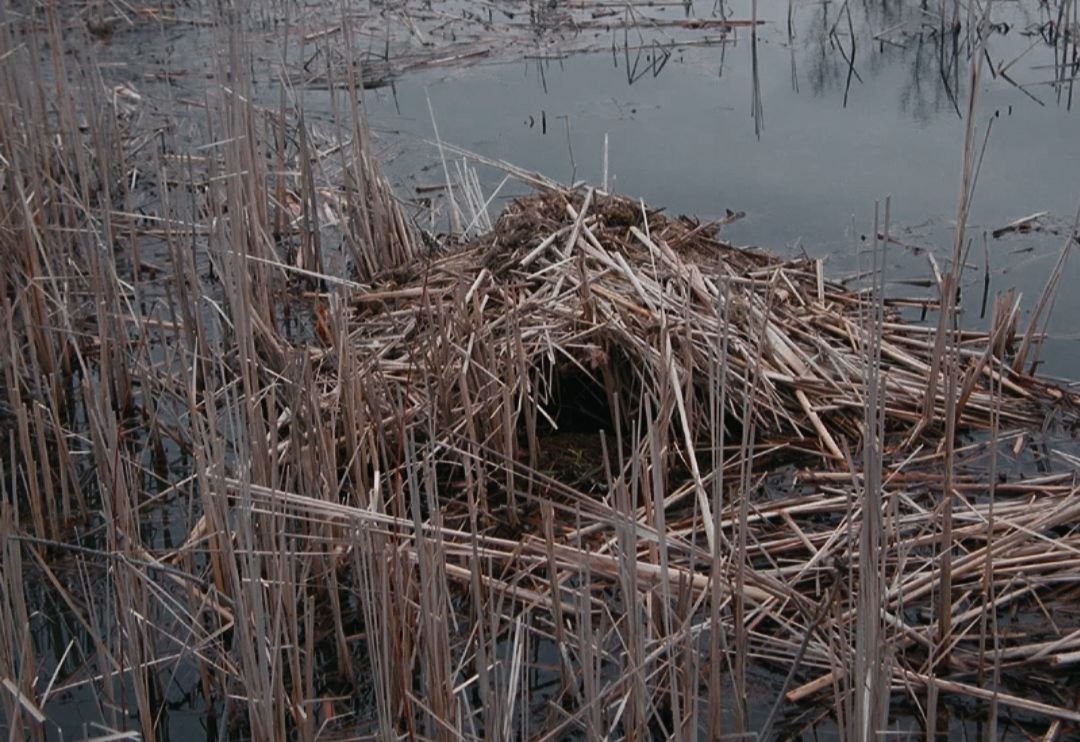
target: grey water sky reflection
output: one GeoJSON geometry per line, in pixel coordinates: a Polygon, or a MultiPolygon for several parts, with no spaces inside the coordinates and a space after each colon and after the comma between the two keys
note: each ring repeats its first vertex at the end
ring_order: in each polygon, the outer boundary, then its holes
{"type": "MultiPolygon", "coordinates": [[[[969,69],[966,31],[954,35],[939,16],[921,11],[919,3],[844,3],[796,3],[789,36],[786,3],[760,4],[770,10],[753,45],[747,28],[738,28],[723,45],[644,49],[639,60],[613,42],[608,52],[410,74],[367,100],[378,128],[430,138],[429,96],[443,140],[563,180],[602,181],[604,135],[609,141],[609,168],[616,189],[677,212],[715,218],[731,208],[747,214],[724,233],[735,242],[827,257],[833,276],[857,270],[862,236],[870,232],[875,201],[891,197],[894,230],[904,242],[948,259],[960,185],[969,69]]],[[[971,251],[968,281],[980,287],[965,294],[979,309],[984,255],[990,255],[991,292],[1015,285],[1031,303],[1042,288],[1080,199],[1080,151],[1068,85],[1043,84],[1064,74],[1050,19],[1032,3],[997,4],[985,54],[993,68],[983,67],[975,119],[978,143],[991,128],[970,214],[968,235],[979,242],[971,251]],[[1047,230],[982,242],[982,235],[1020,216],[1047,210],[1047,230]]],[[[1072,375],[1080,366],[1080,352],[1068,326],[1059,322],[1049,370],[1072,375]]],[[[432,159],[428,147],[406,148],[393,167],[419,184],[442,180],[439,169],[419,170],[432,159]]],[[[930,264],[923,251],[895,247],[890,254],[889,277],[929,277],[930,264]]],[[[1061,296],[1056,317],[1080,311],[1080,296],[1061,296]]],[[[728,18],[750,17],[729,5],[728,18]]],[[[491,173],[486,182],[492,188],[502,177],[491,173]]],[[[1066,279],[1078,278],[1071,262],[1066,279]]]]}

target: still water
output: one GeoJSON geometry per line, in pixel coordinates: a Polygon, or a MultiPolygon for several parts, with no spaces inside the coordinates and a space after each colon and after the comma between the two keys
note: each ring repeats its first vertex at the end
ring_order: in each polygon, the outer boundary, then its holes
{"type": "MultiPolygon", "coordinates": [[[[762,3],[756,42],[747,28],[738,28],[717,46],[624,52],[622,34],[613,31],[605,51],[553,59],[529,59],[413,74],[366,95],[371,119],[386,139],[403,141],[391,168],[409,184],[440,183],[442,170],[429,168],[433,150],[419,141],[433,138],[429,99],[442,140],[565,181],[602,182],[605,136],[611,187],[659,207],[704,218],[722,217],[727,209],[747,214],[726,229],[727,239],[781,253],[826,257],[831,274],[845,276],[858,269],[860,247],[872,228],[875,201],[891,200],[891,235],[937,256],[943,271],[951,254],[962,175],[969,68],[964,36],[940,35],[938,16],[921,10],[918,3],[796,3],[789,36],[787,3],[762,3]]],[[[990,293],[1016,286],[1030,307],[1041,290],[1063,245],[1080,199],[1080,121],[1072,105],[1072,83],[1053,85],[1062,53],[1047,42],[1045,20],[1030,3],[1001,3],[991,9],[995,27],[985,47],[994,69],[982,68],[976,99],[975,148],[984,152],[968,222],[969,254],[964,303],[970,324],[978,327],[986,255],[992,276],[990,293]],[[1023,216],[1045,211],[1044,230],[994,239],[987,233],[1023,216]]],[[[1073,378],[1080,369],[1080,342],[1070,318],[1080,311],[1080,293],[1064,291],[1058,300],[1043,372],[1073,378]]],[[[916,249],[892,246],[889,278],[931,278],[930,260],[916,249]]],[[[1077,260],[1070,260],[1062,284],[1074,285],[1080,276],[1077,260]]],[[[728,8],[729,17],[750,18],[748,9],[728,8]]],[[[486,183],[493,188],[500,178],[490,173],[486,183]]]]}

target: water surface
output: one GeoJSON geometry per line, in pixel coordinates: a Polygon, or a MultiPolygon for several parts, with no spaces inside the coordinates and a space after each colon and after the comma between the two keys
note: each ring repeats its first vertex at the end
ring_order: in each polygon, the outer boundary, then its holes
{"type": "MultiPolygon", "coordinates": [[[[617,31],[603,52],[432,70],[399,78],[393,87],[369,92],[366,101],[377,129],[432,139],[429,98],[442,140],[562,180],[601,184],[606,136],[611,187],[676,212],[714,219],[729,209],[747,213],[725,231],[728,239],[786,254],[805,253],[826,258],[834,276],[854,272],[873,225],[874,203],[890,199],[893,234],[907,245],[929,249],[945,271],[951,254],[962,177],[969,73],[965,34],[940,33],[938,16],[920,11],[917,3],[850,4],[855,53],[845,11],[838,20],[836,3],[796,3],[789,38],[786,5],[762,4],[764,22],[754,42],[747,28],[736,29],[722,45],[625,52],[617,31]]],[[[979,327],[985,255],[989,255],[992,292],[1016,286],[1030,306],[1045,284],[1080,201],[1080,146],[1070,84],[1050,86],[1060,52],[1047,42],[1046,20],[1028,3],[994,4],[995,26],[986,43],[986,56],[1011,79],[983,67],[976,98],[975,141],[982,156],[968,224],[967,322],[979,327]],[[992,238],[988,233],[1018,218],[1046,210],[1042,223],[1052,230],[992,238]]],[[[1080,346],[1068,318],[1080,310],[1080,295],[1066,291],[1059,297],[1044,371],[1073,378],[1080,369],[1080,346]]],[[[407,140],[391,167],[410,184],[439,183],[442,170],[429,168],[432,149],[407,140]]],[[[889,277],[933,277],[930,261],[920,251],[893,246],[889,277]]],[[[1080,278],[1075,260],[1067,263],[1064,286],[1080,278]]],[[[500,179],[492,172],[485,181],[492,188],[500,179]]],[[[750,17],[733,8],[729,17],[750,17]]]]}

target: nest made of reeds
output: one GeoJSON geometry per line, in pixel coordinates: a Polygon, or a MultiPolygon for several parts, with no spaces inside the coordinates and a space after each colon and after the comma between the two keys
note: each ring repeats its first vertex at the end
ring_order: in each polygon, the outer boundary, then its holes
{"type": "MultiPolygon", "coordinates": [[[[950,414],[959,429],[988,429],[993,406],[989,383],[995,379],[1004,390],[997,410],[1002,424],[1041,427],[1051,413],[1075,418],[1076,396],[1013,370],[1008,354],[1015,335],[1018,305],[1002,306],[990,332],[955,331],[951,352],[960,380],[951,400],[935,328],[904,322],[890,301],[825,279],[822,260],[782,260],[722,242],[709,223],[669,217],[623,197],[558,190],[514,200],[489,234],[462,247],[403,266],[353,297],[340,340],[366,374],[392,384],[407,414],[405,425],[438,437],[467,434],[478,443],[503,449],[503,441],[533,440],[527,429],[559,430],[559,413],[579,403],[560,396],[560,379],[571,379],[609,402],[619,399],[626,424],[646,406],[654,406],[652,424],[671,427],[683,456],[709,443],[719,383],[729,430],[752,423],[758,441],[785,445],[820,458],[829,468],[848,470],[850,453],[864,439],[869,377],[876,376],[889,444],[897,454],[904,445],[938,440],[950,414]]],[[[613,433],[612,421],[599,421],[595,428],[613,433]]],[[[376,406],[367,413],[374,419],[389,412],[376,406]]]]}
{"type": "MultiPolygon", "coordinates": [[[[896,693],[934,686],[981,699],[987,691],[961,677],[985,661],[987,640],[972,640],[985,614],[1074,599],[1080,587],[1071,556],[1080,544],[1070,525],[1080,511],[1080,489],[1069,470],[1035,476],[998,475],[987,450],[1023,451],[1031,431],[1076,424],[1076,394],[1019,371],[1012,349],[1020,303],[1001,299],[986,333],[908,323],[881,285],[859,291],[826,279],[821,260],[783,260],[723,242],[711,223],[671,217],[619,196],[554,189],[512,201],[489,234],[449,250],[420,256],[347,293],[336,293],[322,312],[321,347],[310,352],[321,400],[292,408],[294,430],[330,425],[349,468],[350,507],[265,491],[256,498],[344,526],[391,524],[409,544],[437,540],[438,572],[475,600],[502,606],[502,617],[546,615],[557,638],[572,615],[580,622],[614,613],[605,630],[632,644],[633,624],[619,618],[657,600],[679,615],[681,630],[650,622],[653,639],[675,656],[677,636],[719,625],[750,656],[792,669],[784,687],[789,702],[846,687],[858,642],[878,643],[878,677],[896,693]],[[949,666],[961,673],[956,681],[931,677],[949,666]],[[617,611],[594,596],[619,595],[617,611]],[[579,588],[557,587],[571,575],[579,588]]],[[[1045,661],[1050,641],[1079,626],[1062,616],[1058,624],[995,644],[995,662],[1016,666],[1045,661]]],[[[994,698],[1019,709],[1068,719],[1070,711],[997,690],[994,698]]],[[[604,701],[617,708],[618,684],[604,701]]]]}

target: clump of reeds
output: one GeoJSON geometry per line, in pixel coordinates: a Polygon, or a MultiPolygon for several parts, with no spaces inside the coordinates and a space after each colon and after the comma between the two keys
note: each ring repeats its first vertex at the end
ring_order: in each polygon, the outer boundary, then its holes
{"type": "MultiPolygon", "coordinates": [[[[1002,302],[990,333],[957,333],[953,381],[943,377],[931,408],[952,427],[924,425],[923,395],[936,351],[933,333],[901,322],[882,293],[855,293],[825,279],[819,262],[785,262],[731,247],[713,237],[709,225],[665,217],[631,201],[610,195],[553,190],[512,203],[488,236],[333,298],[334,334],[310,357],[322,382],[321,419],[337,420],[336,434],[358,487],[345,507],[294,494],[263,492],[263,508],[279,507],[361,529],[394,526],[415,552],[418,580],[413,641],[424,645],[412,673],[442,672],[430,692],[446,692],[446,670],[455,662],[488,701],[471,711],[467,694],[440,698],[438,714],[419,699],[399,699],[383,708],[435,725],[472,723],[489,730],[493,708],[518,708],[492,677],[491,659],[518,646],[520,621],[552,620],[536,637],[559,648],[557,704],[576,709],[553,729],[640,728],[691,723],[703,707],[722,708],[721,697],[700,698],[687,672],[704,637],[719,643],[737,678],[751,655],[793,668],[789,698],[862,687],[847,675],[867,630],[859,610],[880,611],[882,655],[862,671],[884,679],[870,714],[837,698],[837,715],[859,714],[848,730],[877,728],[891,692],[927,685],[979,696],[975,685],[942,683],[919,668],[919,649],[942,642],[931,574],[935,494],[942,488],[942,462],[952,462],[947,486],[960,492],[985,486],[982,472],[961,473],[965,450],[941,445],[947,432],[1039,427],[1048,416],[1075,420],[1076,396],[1011,369],[1009,355],[1019,306],[1002,302]],[[559,380],[582,377],[607,404],[610,417],[594,425],[595,452],[605,448],[601,495],[586,493],[536,467],[543,447],[561,446],[559,380]],[[475,636],[469,662],[450,650],[445,603],[424,596],[456,584],[472,599],[463,636],[475,636]],[[769,498],[759,479],[776,461],[803,462],[797,480],[814,491],[769,498]],[[621,679],[603,684],[605,662],[621,679]]],[[[960,497],[952,502],[975,518],[971,529],[953,528],[953,548],[975,549],[953,565],[951,605],[966,606],[989,561],[1010,543],[1035,539],[1067,522],[1077,490],[1064,478],[996,487],[998,518],[1004,492],[1041,491],[1045,510],[1018,503],[1035,521],[1005,525],[986,549],[979,503],[960,497]]],[[[947,651],[954,668],[978,665],[965,640],[981,609],[952,615],[947,651]]],[[[1068,712],[999,692],[999,702],[1068,718],[1068,712]]],[[[1051,560],[1044,580],[1070,579],[1066,564],[1051,560]]],[[[1013,591],[997,608],[1032,597],[1029,589],[1013,591]]],[[[1012,578],[994,570],[992,579],[1005,587],[1012,578]]],[[[734,719],[745,728],[745,708],[734,719]]]]}

